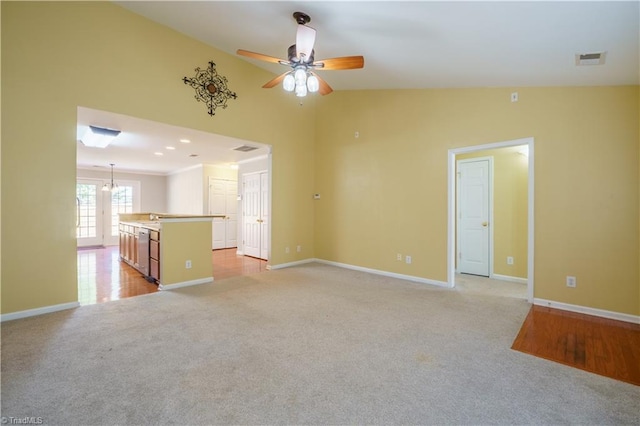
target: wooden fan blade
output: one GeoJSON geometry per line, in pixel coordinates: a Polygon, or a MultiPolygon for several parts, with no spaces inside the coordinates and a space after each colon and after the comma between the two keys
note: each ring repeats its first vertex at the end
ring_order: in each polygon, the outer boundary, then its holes
{"type": "Polygon", "coordinates": [[[240,49],[238,49],[236,54],[243,56],[264,61],[275,63],[283,63],[287,64],[289,61],[270,56],[258,53],[248,51],[240,49]]]}
{"type": "Polygon", "coordinates": [[[265,88],[271,88],[279,84],[285,77],[289,72],[289,71],[286,72],[276,77],[268,82],[261,87],[265,88]]]}
{"type": "Polygon", "coordinates": [[[347,57],[341,57],[315,61],[313,65],[315,66],[320,70],[337,70],[358,69],[364,67],[364,56],[349,56],[347,57]]]}
{"type": "Polygon", "coordinates": [[[315,75],[318,80],[319,84],[319,88],[318,92],[323,96],[331,93],[333,90],[325,80],[315,73],[312,74],[315,75]]]}

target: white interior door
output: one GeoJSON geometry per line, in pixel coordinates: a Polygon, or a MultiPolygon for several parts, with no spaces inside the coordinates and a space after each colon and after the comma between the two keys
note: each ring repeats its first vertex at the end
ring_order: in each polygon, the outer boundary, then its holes
{"type": "Polygon", "coordinates": [[[238,185],[237,181],[226,181],[226,189],[225,193],[226,203],[226,222],[225,224],[226,248],[233,248],[237,247],[237,223],[238,201],[238,185]]]}
{"type": "Polygon", "coordinates": [[[267,260],[269,251],[269,184],[268,171],[243,175],[242,186],[242,228],[243,250],[245,255],[259,258],[267,260]]]}
{"type": "Polygon", "coordinates": [[[457,162],[458,178],[457,192],[458,196],[457,210],[458,272],[484,276],[490,276],[490,237],[489,230],[491,225],[489,221],[490,217],[490,158],[480,159],[461,160],[457,162]]]}
{"type": "Polygon", "coordinates": [[[260,224],[261,216],[260,200],[261,196],[261,178],[260,174],[251,174],[243,176],[243,244],[244,254],[249,256],[261,258],[261,228],[260,224]]]}
{"type": "MultiPolygon", "coordinates": [[[[214,215],[226,215],[226,189],[224,180],[220,179],[209,178],[209,214],[214,215]]],[[[214,218],[212,225],[212,249],[222,249],[226,247],[226,224],[224,218],[214,218]]]]}
{"type": "Polygon", "coordinates": [[[268,174],[265,172],[260,174],[260,217],[262,221],[260,223],[260,238],[261,242],[260,247],[260,253],[259,257],[262,259],[268,259],[269,235],[269,195],[268,174]]]}
{"type": "Polygon", "coordinates": [[[214,218],[212,225],[212,249],[220,249],[237,247],[237,181],[213,178],[209,178],[209,214],[216,215],[224,215],[224,218],[214,218]]]}

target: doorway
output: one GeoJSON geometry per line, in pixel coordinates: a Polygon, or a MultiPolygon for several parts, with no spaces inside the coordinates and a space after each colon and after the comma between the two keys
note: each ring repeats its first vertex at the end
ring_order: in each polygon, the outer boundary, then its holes
{"type": "MultiPolygon", "coordinates": [[[[503,148],[513,148],[519,146],[524,147],[523,152],[528,152],[528,157],[520,156],[527,166],[526,175],[526,194],[522,194],[526,199],[526,233],[526,253],[521,258],[517,258],[518,265],[526,271],[526,279],[522,277],[521,282],[526,283],[527,289],[527,298],[530,303],[533,299],[533,287],[534,231],[533,227],[534,195],[533,187],[534,183],[534,138],[529,138],[449,150],[448,157],[448,234],[447,277],[449,286],[453,288],[456,284],[456,273],[459,266],[458,258],[457,205],[456,189],[457,185],[457,173],[456,169],[457,161],[470,157],[484,155],[479,151],[496,150],[503,148]]],[[[489,275],[491,279],[510,279],[511,277],[494,273],[491,253],[492,245],[492,228],[493,216],[489,214],[486,227],[482,227],[483,219],[479,226],[487,229],[489,240],[489,275]]],[[[500,253],[500,261],[510,262],[509,255],[503,257],[500,253]]]]}

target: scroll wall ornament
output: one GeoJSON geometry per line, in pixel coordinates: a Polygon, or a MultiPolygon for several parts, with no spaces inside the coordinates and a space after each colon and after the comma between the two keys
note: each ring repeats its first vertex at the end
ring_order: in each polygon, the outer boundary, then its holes
{"type": "Polygon", "coordinates": [[[191,86],[195,91],[195,99],[199,102],[204,102],[208,108],[208,114],[214,117],[216,108],[220,107],[224,109],[227,107],[227,100],[230,98],[237,99],[236,93],[231,91],[227,88],[227,78],[218,74],[216,70],[216,65],[213,61],[209,61],[209,65],[207,69],[195,68],[196,74],[193,78],[184,77],[182,82],[191,86]]]}

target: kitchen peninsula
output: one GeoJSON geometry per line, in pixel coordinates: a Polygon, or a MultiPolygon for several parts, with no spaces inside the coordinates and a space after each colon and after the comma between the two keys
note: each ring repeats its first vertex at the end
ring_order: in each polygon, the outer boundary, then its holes
{"type": "Polygon", "coordinates": [[[140,271],[149,281],[155,281],[161,290],[199,284],[213,281],[211,246],[212,224],[213,218],[222,216],[211,215],[205,216],[150,213],[119,214],[120,250],[120,259],[140,271]]]}

